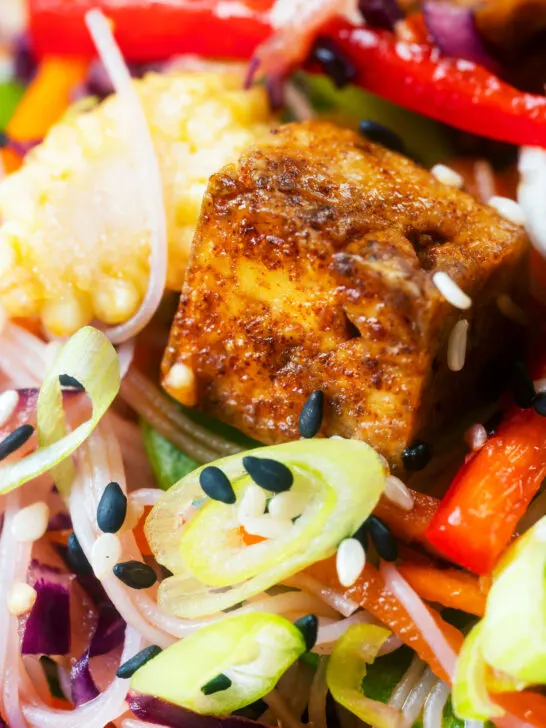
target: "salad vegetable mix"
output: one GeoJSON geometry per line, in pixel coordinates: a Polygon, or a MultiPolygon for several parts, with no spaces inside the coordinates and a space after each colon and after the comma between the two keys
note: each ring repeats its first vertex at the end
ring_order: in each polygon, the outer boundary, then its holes
{"type": "Polygon", "coordinates": [[[544,356],[546,216],[546,3],[538,0],[529,23],[527,4],[517,0],[457,3],[445,0],[7,0],[0,10],[0,726],[11,728],[366,728],[546,728],[546,386],[544,356]]]}

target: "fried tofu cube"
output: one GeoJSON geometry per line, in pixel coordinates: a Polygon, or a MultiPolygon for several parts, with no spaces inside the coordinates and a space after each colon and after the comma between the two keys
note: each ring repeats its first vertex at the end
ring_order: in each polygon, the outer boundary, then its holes
{"type": "Polygon", "coordinates": [[[496,301],[501,294],[510,295],[521,283],[528,245],[524,231],[465,193],[442,183],[410,160],[371,143],[351,131],[318,121],[284,125],[211,178],[204,200],[185,284],[163,363],[163,385],[182,402],[196,406],[267,444],[298,438],[298,418],[304,402],[311,392],[321,388],[327,398],[321,435],[364,439],[399,467],[403,450],[418,438],[430,436],[472,396],[480,369],[503,351],[510,337],[496,301]],[[454,326],[463,319],[469,322],[464,367],[457,372],[448,366],[448,349],[454,326]],[[464,311],[448,302],[432,280],[436,272],[445,272],[473,301],[464,311]],[[192,372],[191,387],[177,388],[172,371],[178,372],[192,372]]]}

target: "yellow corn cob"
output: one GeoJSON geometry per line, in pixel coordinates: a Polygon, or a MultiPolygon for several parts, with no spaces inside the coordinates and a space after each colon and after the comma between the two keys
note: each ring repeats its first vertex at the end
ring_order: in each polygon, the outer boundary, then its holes
{"type": "MultiPolygon", "coordinates": [[[[53,127],[43,143],[30,153],[22,169],[4,179],[0,187],[0,303],[10,316],[40,316],[46,328],[55,335],[68,335],[95,318],[111,325],[126,321],[137,309],[146,290],[149,268],[149,235],[143,211],[140,182],[118,99],[114,96],[87,113],[69,114],[65,120],[53,127]]],[[[163,183],[169,242],[168,288],[180,290],[203,194],[210,175],[238,157],[242,149],[273,126],[265,93],[260,87],[244,92],[240,69],[149,74],[135,84],[148,119],[160,165],[163,183]]]]}

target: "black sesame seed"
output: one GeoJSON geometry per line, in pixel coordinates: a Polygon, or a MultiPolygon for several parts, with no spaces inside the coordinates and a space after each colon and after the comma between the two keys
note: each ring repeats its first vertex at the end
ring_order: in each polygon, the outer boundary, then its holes
{"type": "Polygon", "coordinates": [[[274,493],[280,493],[289,490],[293,483],[293,475],[290,469],[284,464],[276,460],[251,456],[245,456],[243,459],[243,465],[255,483],[264,489],[274,493]]]}
{"type": "Polygon", "coordinates": [[[357,72],[356,68],[352,62],[346,57],[334,40],[322,36],[317,38],[313,47],[310,58],[319,63],[326,74],[330,77],[337,88],[341,88],[350,83],[356,78],[357,72]]]}
{"type": "Polygon", "coordinates": [[[380,519],[375,516],[370,516],[366,522],[366,526],[376,550],[378,554],[383,560],[391,562],[396,560],[398,556],[398,545],[390,530],[380,519]]]}
{"type": "Polygon", "coordinates": [[[70,566],[76,574],[85,575],[93,573],[93,569],[80,545],[75,533],[73,531],[68,538],[67,547],[66,558],[70,566]]]}
{"type": "Polygon", "coordinates": [[[397,133],[381,124],[375,121],[366,119],[360,121],[359,126],[360,133],[365,136],[370,140],[386,147],[391,150],[402,154],[406,151],[404,143],[397,133]]]}
{"type": "Polygon", "coordinates": [[[368,548],[369,540],[367,526],[366,522],[359,527],[352,537],[353,538],[360,542],[366,552],[368,548]]]}
{"type": "Polygon", "coordinates": [[[145,589],[151,587],[156,582],[157,578],[156,574],[153,568],[139,561],[118,562],[113,568],[113,572],[117,578],[131,588],[136,589],[145,589]]]}
{"type": "Polygon", "coordinates": [[[84,391],[85,389],[83,385],[75,378],[70,375],[66,374],[60,374],[59,377],[59,382],[61,386],[71,388],[80,391],[84,391]]]}
{"type": "Polygon", "coordinates": [[[542,392],[537,394],[533,402],[533,406],[538,415],[546,416],[546,392],[542,392]]]}
{"type": "Polygon", "coordinates": [[[323,418],[324,398],[324,394],[322,390],[315,390],[307,399],[301,411],[299,422],[299,430],[302,437],[307,438],[313,438],[320,430],[323,418]]]}
{"type": "Polygon", "coordinates": [[[232,683],[231,679],[221,672],[220,674],[211,679],[211,680],[201,687],[201,691],[206,695],[209,695],[226,690],[231,687],[232,683]]]}
{"type": "Polygon", "coordinates": [[[127,509],[127,497],[123,492],[119,484],[115,482],[111,482],[106,487],[101,497],[97,510],[97,523],[100,529],[106,533],[117,533],[122,527],[126,517],[127,509]]]}
{"type": "Polygon", "coordinates": [[[407,470],[416,471],[424,469],[430,461],[431,457],[431,451],[429,445],[422,441],[418,440],[404,450],[402,454],[403,465],[407,470]]]}
{"type": "Polygon", "coordinates": [[[520,361],[516,361],[513,365],[512,374],[512,388],[515,401],[518,407],[525,409],[529,408],[533,405],[533,401],[535,397],[535,391],[533,382],[524,363],[520,361]]]}
{"type": "Polygon", "coordinates": [[[504,414],[502,411],[498,411],[488,418],[488,419],[484,424],[487,433],[490,437],[494,435],[503,418],[504,414]]]}
{"type": "Polygon", "coordinates": [[[4,459],[24,445],[32,435],[34,432],[34,427],[28,424],[19,427],[9,434],[5,439],[0,442],[0,460],[4,459]]]}
{"type": "Polygon", "coordinates": [[[318,620],[315,614],[309,614],[297,620],[294,624],[300,631],[303,635],[307,651],[310,651],[316,643],[318,631],[318,620]]]}
{"type": "Polygon", "coordinates": [[[227,476],[222,470],[215,466],[207,466],[200,472],[199,480],[201,487],[207,496],[212,499],[227,504],[234,504],[237,500],[232,486],[227,476]]]}
{"type": "Polygon", "coordinates": [[[121,665],[117,670],[116,675],[118,678],[125,679],[132,677],[136,671],[163,651],[158,645],[152,645],[145,648],[121,665]]]}

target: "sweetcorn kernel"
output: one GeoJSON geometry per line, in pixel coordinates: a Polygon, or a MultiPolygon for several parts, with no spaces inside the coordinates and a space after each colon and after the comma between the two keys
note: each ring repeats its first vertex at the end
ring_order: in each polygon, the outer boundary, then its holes
{"type": "MultiPolygon", "coordinates": [[[[46,328],[55,335],[68,335],[94,318],[111,325],[121,323],[134,315],[145,293],[149,274],[150,240],[140,179],[119,99],[115,95],[86,113],[69,113],[27,157],[22,169],[0,182],[0,302],[11,316],[40,315],[46,328]]],[[[151,130],[163,182],[169,247],[167,287],[180,291],[203,195],[210,175],[240,156],[241,151],[276,124],[269,111],[265,89],[259,87],[243,91],[243,67],[226,67],[207,70],[152,74],[134,82],[151,130]]]]}

